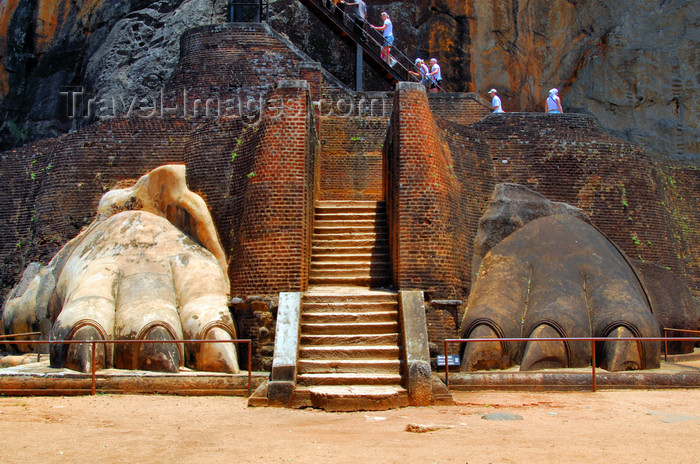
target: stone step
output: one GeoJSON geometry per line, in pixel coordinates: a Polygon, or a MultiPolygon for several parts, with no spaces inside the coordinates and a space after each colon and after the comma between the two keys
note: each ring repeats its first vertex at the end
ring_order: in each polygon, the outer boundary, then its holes
{"type": "Polygon", "coordinates": [[[370,219],[356,218],[348,217],[349,218],[337,219],[320,219],[316,218],[313,225],[317,228],[339,227],[356,228],[363,228],[367,227],[378,228],[385,228],[386,220],[378,221],[376,217],[370,219]]]}
{"type": "Polygon", "coordinates": [[[356,213],[385,213],[386,207],[383,202],[371,202],[349,201],[317,201],[315,207],[315,214],[356,213]]]}
{"type": "Polygon", "coordinates": [[[329,289],[311,289],[304,294],[303,303],[308,304],[334,305],[338,303],[360,303],[364,304],[375,303],[388,303],[397,304],[398,300],[398,296],[396,292],[388,291],[376,291],[365,289],[356,290],[352,293],[343,293],[347,290],[341,287],[329,289]]]}
{"type": "Polygon", "coordinates": [[[379,254],[388,256],[388,252],[386,248],[371,245],[351,247],[351,246],[330,246],[324,242],[324,246],[319,246],[316,244],[312,244],[312,259],[315,257],[319,257],[329,255],[354,255],[358,254],[365,255],[370,255],[379,254]]]}
{"type": "Polygon", "coordinates": [[[362,270],[362,269],[337,268],[329,269],[312,269],[309,276],[309,279],[319,279],[342,278],[376,279],[385,278],[389,278],[390,274],[387,266],[385,266],[381,269],[374,268],[362,270]]]}
{"type": "Polygon", "coordinates": [[[389,311],[398,311],[398,302],[394,301],[354,301],[346,302],[340,301],[338,302],[304,302],[302,306],[302,311],[304,314],[319,313],[355,313],[389,311]]]}
{"type": "Polygon", "coordinates": [[[314,236],[326,234],[344,234],[348,233],[361,234],[387,234],[387,229],[385,225],[381,225],[379,226],[371,224],[357,225],[332,224],[326,225],[315,225],[313,230],[314,236]]]}
{"type": "Polygon", "coordinates": [[[332,324],[337,323],[357,323],[380,322],[394,322],[398,321],[398,311],[364,312],[352,313],[354,312],[315,312],[307,313],[302,310],[301,319],[302,323],[308,323],[317,324],[328,323],[332,324]]]}
{"type": "Polygon", "coordinates": [[[298,362],[298,374],[309,374],[352,373],[379,374],[400,374],[401,364],[398,359],[386,360],[377,360],[373,359],[365,360],[361,359],[339,360],[323,360],[305,359],[298,362]]]}
{"type": "Polygon", "coordinates": [[[359,373],[344,373],[322,374],[308,373],[310,374],[301,374],[297,375],[297,384],[303,386],[334,385],[401,385],[401,375],[397,374],[381,374],[359,373]]]}
{"type": "MultiPolygon", "coordinates": [[[[337,335],[301,335],[300,344],[307,347],[331,347],[336,350],[339,347],[357,347],[364,346],[370,348],[369,353],[375,353],[374,348],[381,347],[388,347],[392,349],[390,355],[393,355],[399,341],[399,334],[396,333],[392,334],[359,334],[337,335]]],[[[308,353],[314,354],[313,350],[308,353]]],[[[376,353],[382,353],[380,350],[376,353]]]]}
{"type": "Polygon", "coordinates": [[[357,220],[364,220],[379,221],[386,222],[386,213],[384,212],[373,211],[367,212],[348,212],[343,210],[329,213],[315,213],[314,218],[315,221],[334,221],[357,220]]]}
{"type": "Polygon", "coordinates": [[[301,333],[305,335],[334,335],[357,334],[387,334],[398,333],[399,328],[397,320],[392,322],[342,323],[306,323],[302,322],[301,327],[301,333]]]}
{"type": "Polygon", "coordinates": [[[389,235],[384,231],[378,234],[375,230],[371,231],[362,232],[346,230],[341,230],[337,231],[320,233],[314,233],[312,239],[312,243],[319,241],[336,240],[380,240],[378,239],[387,240],[389,235]]]}
{"type": "Polygon", "coordinates": [[[317,255],[312,254],[312,263],[329,262],[345,262],[349,261],[380,262],[388,262],[390,258],[388,253],[355,253],[349,252],[347,253],[340,253],[317,255]]]}
{"type": "Polygon", "coordinates": [[[351,260],[338,261],[315,261],[311,263],[311,271],[331,271],[335,270],[358,271],[385,271],[389,269],[390,265],[389,261],[367,260],[351,260]]]}
{"type": "Polygon", "coordinates": [[[299,348],[299,359],[329,359],[333,360],[352,359],[398,359],[400,352],[398,345],[301,345],[299,348]]]}
{"type": "Polygon", "coordinates": [[[408,394],[406,389],[397,385],[393,386],[345,385],[341,386],[314,386],[306,388],[300,388],[295,391],[293,402],[301,407],[310,406],[330,412],[375,411],[382,411],[409,406],[408,394]]]}
{"type": "Polygon", "coordinates": [[[391,275],[385,275],[387,276],[355,277],[327,276],[309,277],[309,285],[320,286],[352,286],[376,288],[386,287],[390,285],[392,281],[391,275]]]}
{"type": "Polygon", "coordinates": [[[388,246],[388,237],[379,237],[375,236],[373,237],[364,239],[360,238],[356,239],[318,239],[312,240],[312,245],[314,252],[319,251],[325,251],[326,248],[338,249],[347,248],[351,248],[355,249],[359,248],[380,249],[386,249],[388,246]]]}

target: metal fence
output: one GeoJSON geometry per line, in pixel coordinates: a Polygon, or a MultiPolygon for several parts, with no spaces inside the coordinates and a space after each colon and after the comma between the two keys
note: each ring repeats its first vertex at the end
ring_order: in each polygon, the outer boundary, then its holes
{"type": "MultiPolygon", "coordinates": [[[[64,340],[60,341],[54,340],[9,340],[10,337],[19,337],[41,335],[40,333],[28,333],[26,334],[16,334],[0,337],[0,345],[36,345],[38,350],[43,346],[49,345],[80,344],[90,344],[91,348],[91,395],[96,395],[96,345],[121,344],[160,344],[164,343],[189,344],[201,344],[222,343],[247,344],[247,381],[248,397],[252,392],[252,341],[248,339],[216,340],[64,340]]],[[[42,355],[38,352],[39,360],[42,355]]]]}
{"type": "MultiPolygon", "coordinates": [[[[592,378],[591,383],[594,393],[598,390],[596,374],[596,359],[595,342],[620,342],[624,341],[645,342],[664,342],[665,350],[665,359],[667,359],[667,345],[668,341],[678,342],[691,341],[696,343],[700,342],[700,337],[650,337],[628,338],[588,337],[572,337],[570,338],[493,338],[471,339],[444,339],[444,345],[445,353],[447,356],[449,343],[467,343],[490,342],[547,342],[558,341],[589,342],[591,346],[591,353],[592,357],[591,362],[592,378]]],[[[449,363],[446,356],[445,369],[445,383],[449,389],[449,363]]],[[[679,329],[664,329],[664,334],[674,331],[700,333],[700,331],[690,331],[679,329]]]]}

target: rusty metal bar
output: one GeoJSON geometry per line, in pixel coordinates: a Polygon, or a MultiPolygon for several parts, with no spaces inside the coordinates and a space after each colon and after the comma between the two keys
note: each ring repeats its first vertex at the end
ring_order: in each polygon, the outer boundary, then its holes
{"type": "Polygon", "coordinates": [[[665,337],[664,344],[664,361],[667,362],[668,360],[668,345],[667,334],[668,329],[664,328],[664,339],[665,337]]]}
{"type": "Polygon", "coordinates": [[[592,359],[591,363],[592,367],[592,388],[593,392],[597,392],[596,366],[596,358],[595,345],[595,341],[591,341],[591,347],[592,359]]]}
{"type": "Polygon", "coordinates": [[[5,335],[0,335],[0,340],[2,340],[23,336],[28,336],[41,335],[41,332],[32,332],[28,333],[13,334],[5,335]]]}
{"type": "MultiPolygon", "coordinates": [[[[592,361],[592,388],[595,393],[597,389],[595,346],[595,342],[622,341],[632,341],[639,342],[650,341],[667,342],[668,337],[642,337],[636,338],[632,337],[622,338],[594,337],[545,338],[491,338],[469,339],[444,339],[446,354],[448,343],[464,343],[487,342],[499,341],[500,342],[526,342],[537,341],[541,342],[548,341],[578,341],[591,343],[592,361]]],[[[700,342],[700,337],[674,337],[673,341],[685,341],[700,342]]],[[[445,383],[449,389],[449,369],[447,360],[446,358],[445,383]]],[[[663,329],[668,331],[676,330],[684,332],[695,333],[700,334],[700,331],[680,329],[663,329]]]]}
{"type": "Polygon", "coordinates": [[[93,339],[91,342],[91,395],[94,396],[96,387],[96,370],[95,366],[96,358],[96,349],[95,342],[93,339]]]}
{"type": "Polygon", "coordinates": [[[448,348],[448,340],[444,340],[445,356],[445,380],[447,388],[449,388],[449,363],[447,358],[448,348]]]}
{"type": "MultiPolygon", "coordinates": [[[[52,340],[6,340],[7,336],[0,338],[0,345],[7,345],[11,344],[24,345],[35,344],[40,345],[67,344],[79,344],[90,343],[92,351],[91,356],[92,360],[91,373],[91,380],[92,384],[91,391],[91,395],[96,395],[96,371],[95,367],[96,359],[96,343],[107,344],[162,343],[193,343],[197,344],[216,343],[248,344],[248,374],[247,378],[248,388],[248,396],[252,395],[252,341],[248,339],[216,340],[64,340],[60,341],[52,340]]],[[[26,334],[18,334],[11,336],[28,335],[26,334]]]]}

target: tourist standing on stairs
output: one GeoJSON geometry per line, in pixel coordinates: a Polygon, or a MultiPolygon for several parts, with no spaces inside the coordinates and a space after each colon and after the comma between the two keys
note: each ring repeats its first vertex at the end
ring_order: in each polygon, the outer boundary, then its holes
{"type": "Polygon", "coordinates": [[[345,4],[351,7],[354,19],[354,32],[359,35],[360,35],[363,40],[365,39],[364,32],[364,23],[366,22],[367,8],[365,2],[362,0],[358,0],[354,2],[349,2],[345,4]]]}
{"type": "Polygon", "coordinates": [[[393,30],[393,25],[387,13],[382,11],[381,15],[383,20],[383,26],[377,26],[371,25],[371,27],[378,31],[382,31],[383,39],[381,54],[381,58],[391,66],[392,66],[397,62],[390,56],[390,51],[394,41],[393,30]]]}
{"type": "Polygon", "coordinates": [[[431,65],[430,71],[428,75],[431,81],[430,92],[435,93],[442,89],[441,84],[442,84],[441,69],[438,63],[436,58],[432,58],[430,61],[431,65]]]}
{"type": "Polygon", "coordinates": [[[546,101],[545,105],[545,109],[546,113],[550,114],[559,114],[563,113],[563,109],[561,103],[560,97],[558,95],[558,89],[554,88],[549,91],[549,95],[546,101]]]}
{"type": "Polygon", "coordinates": [[[492,107],[493,113],[502,113],[504,112],[502,108],[501,100],[498,96],[497,94],[497,90],[494,88],[489,91],[489,96],[491,96],[492,100],[492,107]]]}
{"type": "Polygon", "coordinates": [[[429,71],[427,66],[424,61],[420,58],[416,58],[415,62],[415,66],[419,69],[419,72],[409,71],[410,74],[419,78],[420,79],[420,83],[424,85],[426,89],[430,87],[431,80],[428,76],[429,71]]]}

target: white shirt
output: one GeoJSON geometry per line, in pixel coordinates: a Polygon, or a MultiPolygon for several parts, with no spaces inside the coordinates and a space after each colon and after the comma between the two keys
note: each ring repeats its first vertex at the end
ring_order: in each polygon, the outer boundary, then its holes
{"type": "Polygon", "coordinates": [[[501,99],[496,95],[494,95],[492,99],[492,108],[496,108],[492,111],[495,113],[502,113],[504,112],[501,105],[501,99]]]}
{"type": "Polygon", "coordinates": [[[434,81],[438,81],[442,80],[441,74],[441,70],[439,64],[435,63],[431,68],[430,73],[432,74],[431,77],[434,81]],[[437,73],[433,74],[431,73],[434,73],[437,69],[437,73]]]}
{"type": "Polygon", "coordinates": [[[383,31],[383,36],[385,37],[392,36],[393,34],[393,25],[390,19],[388,17],[384,22],[385,29],[383,31]]]}

